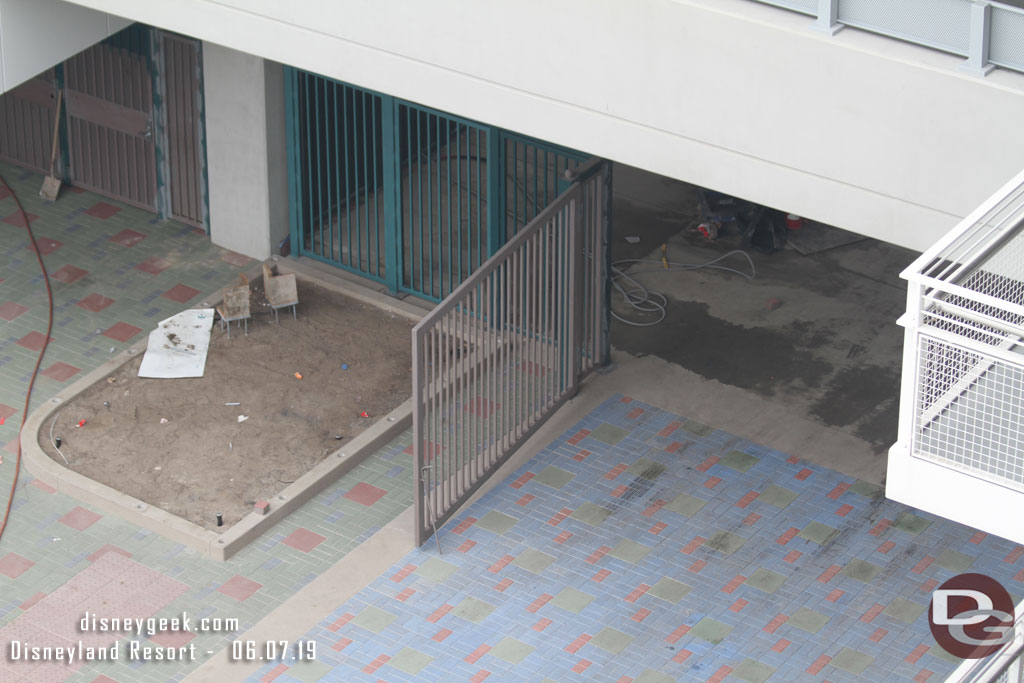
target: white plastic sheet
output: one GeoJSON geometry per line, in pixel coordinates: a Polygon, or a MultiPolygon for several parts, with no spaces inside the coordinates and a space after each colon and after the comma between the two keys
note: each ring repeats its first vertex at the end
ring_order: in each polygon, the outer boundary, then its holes
{"type": "Polygon", "coordinates": [[[147,348],[138,372],[138,377],[157,378],[175,378],[200,377],[204,374],[212,327],[214,320],[214,309],[189,309],[160,322],[155,330],[150,333],[147,348]]]}

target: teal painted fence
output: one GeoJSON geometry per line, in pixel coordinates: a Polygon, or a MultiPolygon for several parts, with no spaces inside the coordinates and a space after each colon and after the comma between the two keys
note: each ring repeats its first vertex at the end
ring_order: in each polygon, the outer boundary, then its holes
{"type": "Polygon", "coordinates": [[[291,240],[296,253],[357,273],[382,284],[395,293],[408,293],[433,301],[440,301],[569,186],[564,173],[588,159],[584,154],[286,66],[285,72],[291,240]]]}

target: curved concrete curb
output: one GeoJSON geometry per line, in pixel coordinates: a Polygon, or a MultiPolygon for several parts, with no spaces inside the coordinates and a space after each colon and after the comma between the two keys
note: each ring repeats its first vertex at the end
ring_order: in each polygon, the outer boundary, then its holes
{"type": "MultiPolygon", "coordinates": [[[[27,469],[36,477],[66,494],[218,560],[226,560],[264,532],[352,469],[368,456],[408,428],[413,420],[411,399],[403,403],[270,499],[270,510],[265,516],[252,512],[221,533],[216,533],[64,467],[50,458],[38,444],[40,433],[47,421],[70,400],[145,351],[148,339],[143,339],[67,387],[30,414],[21,435],[22,458],[27,469]]],[[[353,294],[353,286],[342,280],[330,281],[321,274],[296,272],[300,278],[392,312],[382,295],[368,296],[364,293],[353,294]]]]}

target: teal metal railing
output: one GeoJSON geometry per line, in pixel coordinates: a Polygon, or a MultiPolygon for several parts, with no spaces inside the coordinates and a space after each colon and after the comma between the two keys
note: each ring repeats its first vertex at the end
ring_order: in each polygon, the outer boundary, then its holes
{"type": "Polygon", "coordinates": [[[286,66],[285,75],[291,239],[296,253],[349,270],[382,284],[395,293],[405,293],[440,302],[527,223],[570,186],[563,174],[587,159],[585,154],[286,66]]]}

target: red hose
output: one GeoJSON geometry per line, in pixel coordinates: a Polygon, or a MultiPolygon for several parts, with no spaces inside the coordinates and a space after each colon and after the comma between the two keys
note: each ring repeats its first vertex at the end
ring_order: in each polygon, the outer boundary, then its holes
{"type": "Polygon", "coordinates": [[[38,261],[46,286],[48,305],[48,321],[43,343],[29,381],[17,441],[15,468],[10,490],[0,527],[0,540],[6,528],[16,490],[19,475],[21,460],[21,436],[28,414],[34,384],[49,342],[53,321],[53,297],[49,277],[43,262],[42,257],[28,218],[17,196],[0,175],[0,183],[14,199],[38,261]]]}

